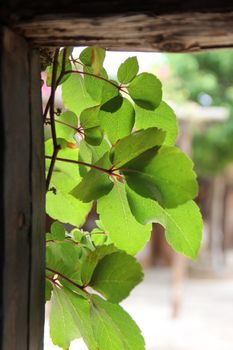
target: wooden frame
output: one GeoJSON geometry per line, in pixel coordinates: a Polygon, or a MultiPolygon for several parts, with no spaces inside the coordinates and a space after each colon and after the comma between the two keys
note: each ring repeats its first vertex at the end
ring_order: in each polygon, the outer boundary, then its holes
{"type": "Polygon", "coordinates": [[[40,81],[39,58],[37,53],[30,49],[26,40],[6,28],[1,28],[0,42],[1,52],[0,68],[1,76],[0,102],[1,116],[1,164],[2,168],[1,175],[1,247],[1,298],[0,302],[1,316],[0,321],[1,327],[0,348],[5,350],[10,349],[15,350],[42,349],[43,338],[44,306],[44,225],[45,221],[44,198],[45,191],[44,178],[43,129],[41,114],[40,81]]]}
{"type": "Polygon", "coordinates": [[[44,250],[45,214],[44,205],[45,193],[43,143],[43,128],[41,114],[40,81],[40,66],[38,53],[35,48],[41,46],[84,45],[98,45],[117,50],[122,50],[190,52],[208,49],[233,47],[233,11],[232,0],[213,1],[147,0],[142,1],[118,0],[111,2],[107,0],[87,0],[83,1],[63,0],[32,1],[22,0],[2,0],[0,7],[0,47],[1,51],[0,62],[1,84],[0,92],[1,180],[1,223],[0,243],[1,254],[0,277],[1,281],[0,294],[0,346],[2,350],[38,350],[43,348],[44,294],[44,250]]]}

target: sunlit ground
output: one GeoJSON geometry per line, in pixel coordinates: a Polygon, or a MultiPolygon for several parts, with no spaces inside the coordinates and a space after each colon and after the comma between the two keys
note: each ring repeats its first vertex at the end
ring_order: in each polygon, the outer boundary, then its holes
{"type": "MultiPolygon", "coordinates": [[[[172,319],[171,314],[171,297],[172,287],[171,269],[156,269],[146,270],[144,282],[135,289],[131,295],[122,305],[131,315],[140,327],[145,338],[146,342],[146,350],[233,350],[233,334],[232,330],[233,320],[233,280],[219,280],[187,279],[185,283],[180,313],[177,319],[172,319]]],[[[46,323],[45,350],[53,350],[60,348],[53,346],[49,338],[48,327],[46,323]]],[[[70,350],[87,350],[86,346],[80,341],[74,341],[71,346],[70,350]]]]}

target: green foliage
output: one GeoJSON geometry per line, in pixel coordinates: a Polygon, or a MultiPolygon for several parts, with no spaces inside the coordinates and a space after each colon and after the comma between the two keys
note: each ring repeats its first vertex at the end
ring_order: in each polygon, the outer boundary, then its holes
{"type": "Polygon", "coordinates": [[[121,98],[122,100],[119,108],[111,110],[106,109],[106,103],[104,108],[100,109],[100,113],[99,116],[100,120],[100,124],[107,136],[110,142],[114,144],[120,139],[130,134],[134,125],[135,119],[135,112],[133,107],[131,103],[125,98],[121,98]]]}
{"type": "Polygon", "coordinates": [[[129,255],[122,251],[123,252],[117,252],[106,256],[101,260],[92,277],[91,285],[94,289],[98,291],[107,299],[112,302],[119,302],[127,297],[129,293],[137,284],[141,282],[143,275],[141,270],[141,266],[137,263],[133,257],[129,255]],[[127,269],[125,268],[127,265],[127,269]]]}
{"type": "Polygon", "coordinates": [[[93,48],[88,48],[84,49],[80,55],[80,59],[83,64],[87,66],[93,67],[93,73],[95,74],[99,74],[102,67],[103,67],[103,63],[105,58],[105,50],[101,48],[95,47],[91,47],[93,48]]]}
{"type": "Polygon", "coordinates": [[[63,241],[65,238],[65,231],[64,227],[61,223],[57,222],[54,222],[51,226],[51,235],[54,240],[63,241]]]}
{"type": "Polygon", "coordinates": [[[231,117],[228,121],[223,123],[219,123],[210,127],[206,130],[204,134],[200,133],[195,133],[193,137],[192,143],[194,151],[193,154],[194,161],[196,164],[196,168],[197,172],[203,176],[213,176],[223,171],[233,160],[233,120],[231,117]]]}
{"type": "Polygon", "coordinates": [[[54,288],[53,293],[51,309],[50,316],[50,335],[52,340],[54,344],[59,346],[64,349],[68,348],[72,340],[80,337],[80,332],[76,325],[73,321],[72,312],[73,314],[72,308],[66,295],[63,290],[64,289],[54,288]]]}
{"type": "Polygon", "coordinates": [[[123,84],[127,84],[131,82],[136,76],[139,70],[139,67],[138,62],[136,57],[130,57],[124,61],[120,66],[118,70],[117,75],[119,82],[123,84]]]}
{"type": "Polygon", "coordinates": [[[197,187],[196,176],[193,170],[193,163],[189,158],[176,147],[163,146],[158,150],[146,152],[148,156],[145,163],[140,156],[135,161],[131,162],[123,172],[125,176],[127,184],[136,192],[144,197],[153,199],[160,203],[164,207],[172,208],[184,203],[197,195],[197,187]],[[166,168],[163,164],[166,163],[166,168]]]}
{"type": "Polygon", "coordinates": [[[145,246],[150,237],[151,225],[142,225],[137,222],[135,218],[132,214],[129,207],[127,199],[124,184],[118,183],[112,190],[109,194],[99,199],[97,203],[97,210],[100,216],[101,221],[109,235],[111,240],[117,247],[126,251],[130,254],[135,254],[145,246]]]}
{"type": "MultiPolygon", "coordinates": [[[[58,59],[58,65],[57,69],[56,80],[58,80],[62,71],[64,49],[62,49],[59,54],[58,59]]],[[[65,69],[66,71],[70,71],[72,68],[72,66],[69,58],[70,58],[71,53],[72,55],[73,48],[68,48],[67,51],[65,59],[65,69]]],[[[51,86],[52,82],[53,65],[52,65],[48,67],[47,78],[46,82],[47,86],[51,86]]],[[[67,74],[63,76],[64,77],[60,80],[60,84],[61,84],[67,80],[69,78],[70,74],[67,74]]]]}
{"type": "Polygon", "coordinates": [[[156,222],[162,225],[165,229],[166,239],[175,251],[182,253],[195,260],[201,242],[202,234],[202,228],[203,230],[201,215],[198,206],[193,201],[189,201],[175,208],[169,209],[161,207],[158,203],[148,198],[143,198],[137,194],[128,187],[127,190],[127,196],[132,213],[139,222],[144,225],[152,222],[156,222]]]}
{"type": "Polygon", "coordinates": [[[74,136],[77,132],[77,127],[78,121],[77,117],[73,112],[67,111],[59,116],[56,120],[57,120],[56,127],[56,132],[57,138],[60,138],[66,140],[67,142],[74,143],[75,145],[76,142],[74,138],[74,136]]]}
{"type": "MultiPolygon", "coordinates": [[[[67,231],[63,242],[59,241],[47,242],[46,267],[46,300],[51,299],[50,330],[51,338],[55,344],[65,349],[69,347],[71,341],[81,335],[90,349],[98,349],[96,344],[101,345],[106,335],[100,337],[95,327],[100,327],[102,317],[104,323],[107,319],[111,324],[113,336],[119,338],[120,349],[125,349],[125,343],[129,343],[133,350],[133,340],[128,340],[126,334],[125,327],[136,331],[135,336],[143,345],[143,341],[137,327],[124,310],[115,304],[114,306],[110,302],[116,303],[125,298],[130,292],[142,279],[142,270],[135,258],[116,248],[112,245],[104,245],[96,247],[93,244],[91,234],[84,241],[85,233],[79,230],[79,237],[80,241],[79,245],[76,244],[77,232],[72,230],[69,234],[67,231]],[[95,290],[107,299],[109,302],[103,300],[88,291],[88,286],[95,290]],[[127,270],[122,269],[127,265],[127,270]],[[97,319],[97,323],[92,320],[97,319]],[[126,319],[128,323],[125,324],[126,319]]],[[[50,229],[53,233],[55,228],[54,223],[50,229]]],[[[138,349],[144,349],[143,346],[138,349]]]]}
{"type": "Polygon", "coordinates": [[[102,299],[96,295],[97,296],[93,296],[93,301],[91,310],[91,314],[92,324],[95,337],[96,336],[98,345],[100,349],[106,350],[110,349],[115,350],[141,350],[145,349],[145,345],[139,329],[129,315],[118,305],[110,303],[102,299]]]}
{"type": "Polygon", "coordinates": [[[71,111],[77,115],[78,116],[79,116],[81,112],[85,109],[96,105],[96,103],[91,97],[88,93],[85,87],[84,80],[81,75],[72,73],[69,79],[62,84],[62,97],[64,105],[66,109],[71,111]]]}
{"type": "Polygon", "coordinates": [[[134,101],[135,103],[143,108],[151,110],[153,110],[157,107],[158,107],[161,101],[162,97],[162,90],[160,81],[152,74],[148,73],[142,73],[137,76],[133,80],[128,87],[128,91],[130,96],[134,101]]]}
{"type": "Polygon", "coordinates": [[[166,103],[162,101],[158,107],[152,111],[144,109],[138,106],[135,106],[136,120],[135,125],[137,129],[145,129],[153,127],[156,127],[165,131],[166,133],[164,144],[167,145],[173,145],[175,144],[178,132],[177,120],[174,112],[166,103]]]}
{"type": "Polygon", "coordinates": [[[163,131],[156,128],[148,128],[150,129],[142,130],[138,131],[122,139],[112,148],[111,155],[112,162],[117,168],[121,168],[127,164],[127,163],[136,158],[140,155],[156,146],[161,146],[163,142],[165,137],[165,133],[163,131]]]}
{"type": "Polygon", "coordinates": [[[232,144],[233,136],[233,104],[232,83],[233,67],[232,63],[233,57],[233,52],[229,50],[195,54],[187,54],[184,61],[182,55],[167,55],[168,61],[172,71],[172,78],[165,87],[167,96],[177,102],[181,102],[189,100],[194,101],[204,106],[221,106],[226,108],[229,112],[229,119],[225,121],[217,123],[214,125],[206,125],[205,130],[195,131],[192,145],[193,157],[198,174],[205,177],[214,176],[218,173],[223,171],[233,160],[232,144]]]}
{"type": "Polygon", "coordinates": [[[74,197],[79,199],[86,203],[99,198],[106,194],[111,190],[113,186],[113,182],[107,173],[103,171],[100,171],[100,169],[108,169],[111,165],[109,158],[109,153],[107,152],[98,162],[93,165],[99,168],[92,168],[84,177],[78,186],[73,189],[71,193],[74,197]]]}
{"type": "MultiPolygon", "coordinates": [[[[70,192],[81,180],[76,164],[69,163],[67,162],[57,161],[54,168],[50,184],[50,189],[46,195],[46,211],[49,216],[64,223],[68,223],[78,227],[84,223],[87,215],[91,208],[91,204],[85,204],[73,197],[70,192]]],[[[59,157],[72,160],[78,159],[78,148],[70,148],[68,147],[59,151],[59,157]]],[[[45,152],[47,156],[52,156],[53,150],[52,140],[50,138],[45,144],[45,152]]],[[[46,168],[48,171],[50,161],[46,160],[46,168]]]]}
{"type": "MultiPolygon", "coordinates": [[[[177,134],[177,125],[174,112],[162,99],[161,83],[153,74],[145,73],[138,74],[139,69],[136,57],[128,58],[119,68],[117,73],[118,81],[111,81],[103,66],[105,55],[105,50],[93,47],[84,49],[78,58],[69,58],[70,54],[64,57],[65,50],[61,51],[59,55],[67,64],[68,70],[73,72],[63,76],[58,62],[59,73],[56,78],[62,83],[62,96],[65,108],[60,115],[55,116],[54,101],[48,100],[49,118],[45,117],[45,122],[51,124],[51,137],[45,144],[47,183],[46,212],[55,221],[46,235],[46,301],[51,300],[50,329],[51,338],[55,344],[64,349],[68,349],[73,339],[82,337],[90,350],[145,350],[144,341],[137,326],[127,313],[118,305],[143,278],[142,268],[133,256],[145,246],[150,237],[152,222],[158,222],[164,226],[166,240],[175,250],[195,259],[200,244],[202,225],[199,210],[192,200],[197,195],[197,183],[191,160],[174,146],[177,134]],[[96,226],[91,232],[83,231],[83,226],[91,209],[95,207],[100,219],[96,221],[96,226]],[[62,223],[71,225],[73,229],[69,230],[62,223]]],[[[54,81],[53,67],[49,67],[50,81],[54,81]]],[[[52,84],[51,89],[54,93],[58,84],[52,84]]]]}

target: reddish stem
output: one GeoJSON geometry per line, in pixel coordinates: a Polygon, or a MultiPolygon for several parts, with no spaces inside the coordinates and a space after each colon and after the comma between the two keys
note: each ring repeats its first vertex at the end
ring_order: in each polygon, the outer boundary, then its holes
{"type": "Polygon", "coordinates": [[[66,276],[59,272],[55,270],[48,267],[46,267],[46,270],[55,274],[56,275],[60,276],[61,278],[65,280],[79,289],[81,289],[85,294],[89,295],[90,294],[86,292],[84,288],[85,288],[85,287],[78,284],[66,276]]]}
{"type": "Polygon", "coordinates": [[[103,80],[104,81],[110,84],[119,90],[127,94],[130,94],[126,91],[120,86],[105,78],[92,73],[87,72],[83,71],[75,70],[68,70],[63,74],[68,74],[73,73],[86,75],[94,77],[97,79],[103,80]]]}

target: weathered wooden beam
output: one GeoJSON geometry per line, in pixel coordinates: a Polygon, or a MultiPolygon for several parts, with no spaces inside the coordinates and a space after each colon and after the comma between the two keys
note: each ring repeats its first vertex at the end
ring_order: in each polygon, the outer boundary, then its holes
{"type": "Polygon", "coordinates": [[[29,72],[28,68],[27,45],[26,41],[8,30],[2,29],[1,36],[1,99],[0,103],[1,113],[1,131],[2,135],[1,142],[1,152],[3,159],[1,175],[3,178],[3,187],[1,191],[1,205],[4,221],[1,221],[1,237],[3,241],[1,245],[1,258],[3,261],[1,265],[2,275],[1,288],[3,288],[3,293],[1,303],[2,310],[1,327],[2,333],[0,349],[27,349],[28,335],[28,311],[29,289],[29,265],[30,259],[29,230],[31,218],[30,199],[30,123],[28,104],[28,97],[29,85],[28,76],[29,72]]]}
{"type": "Polygon", "coordinates": [[[30,126],[30,160],[31,206],[30,250],[30,285],[29,314],[29,350],[43,350],[44,313],[44,307],[45,255],[45,190],[44,145],[44,132],[42,114],[41,80],[40,71],[40,66],[39,51],[29,49],[29,77],[30,89],[29,98],[30,126]]]}
{"type": "Polygon", "coordinates": [[[93,18],[89,17],[71,16],[44,16],[36,17],[32,20],[15,24],[14,28],[27,38],[34,46],[91,45],[95,45],[114,50],[141,51],[187,52],[233,47],[233,11],[225,13],[205,13],[193,12],[179,14],[161,15],[147,14],[103,16],[93,18]]]}
{"type": "Polygon", "coordinates": [[[89,45],[102,46],[113,50],[187,52],[233,47],[233,5],[232,0],[224,0],[220,2],[216,0],[207,0],[203,1],[193,0],[188,1],[178,0],[146,0],[142,1],[136,0],[79,0],[49,0],[45,1],[37,0],[2,0],[0,7],[0,20],[19,32],[29,40],[35,46],[89,45]]]}
{"type": "Polygon", "coordinates": [[[39,65],[35,56],[31,56],[29,47],[25,39],[5,28],[0,27],[0,128],[1,186],[0,255],[1,259],[0,270],[0,349],[5,350],[37,350],[42,349],[43,320],[44,308],[44,232],[44,195],[45,197],[43,146],[40,89],[40,82],[38,73],[39,65]]]}

